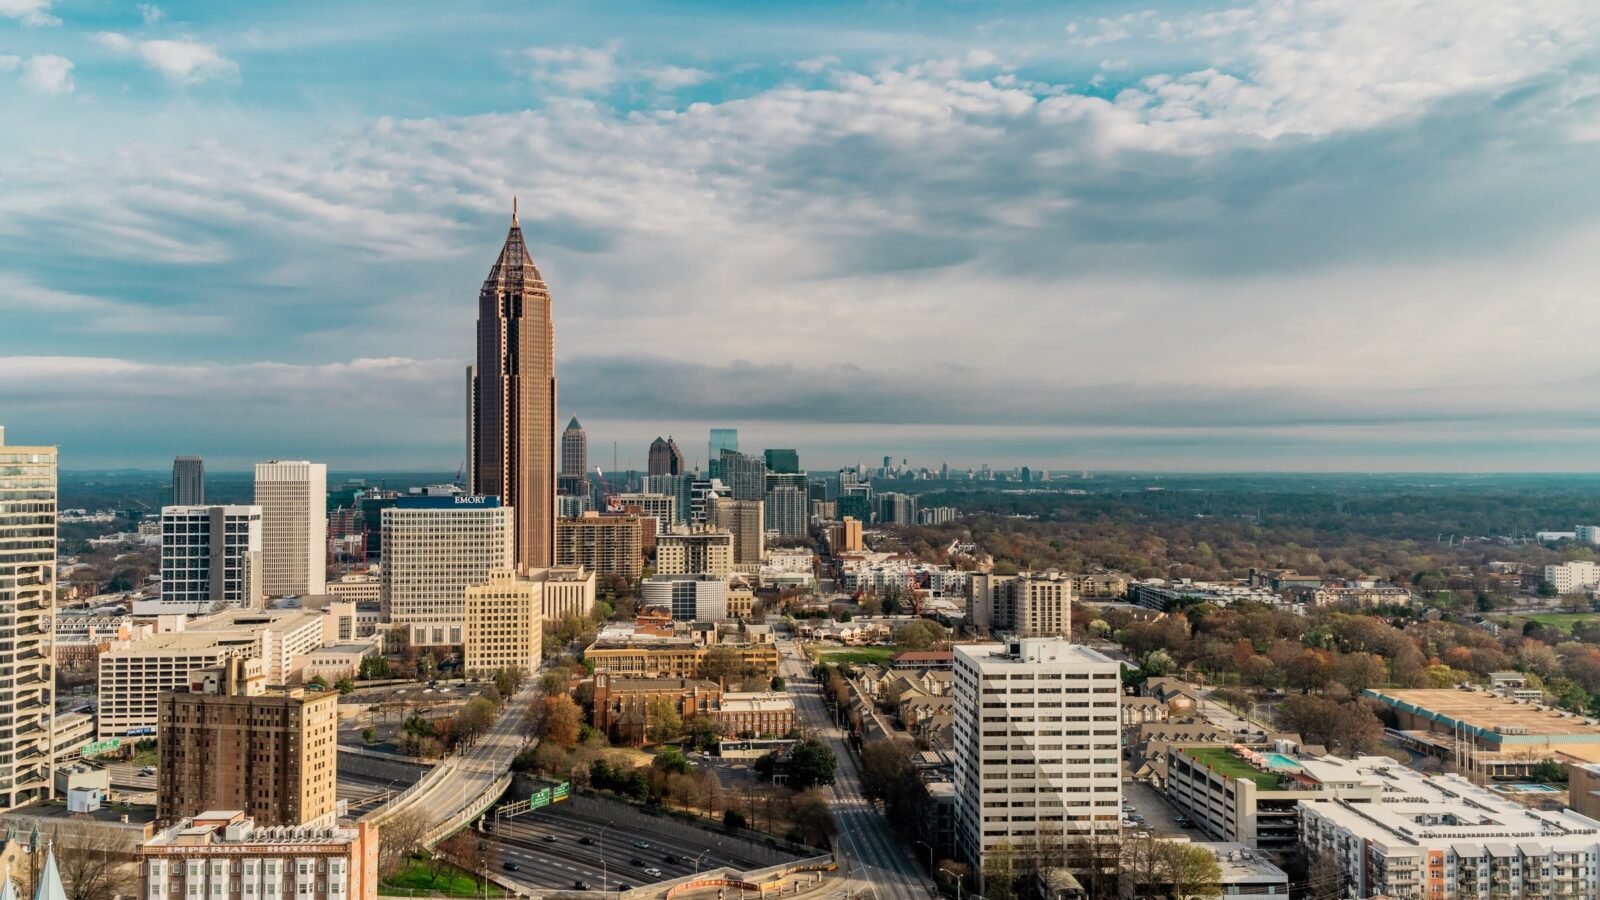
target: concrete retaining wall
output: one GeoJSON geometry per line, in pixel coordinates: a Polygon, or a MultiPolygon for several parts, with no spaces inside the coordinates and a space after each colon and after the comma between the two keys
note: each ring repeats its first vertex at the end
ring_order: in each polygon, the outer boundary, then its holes
{"type": "Polygon", "coordinates": [[[661,832],[671,832],[687,827],[715,834],[733,854],[771,866],[792,864],[796,858],[809,858],[823,854],[819,850],[746,831],[731,832],[719,827],[709,826],[702,820],[647,807],[642,807],[586,791],[575,791],[567,802],[575,814],[612,820],[627,828],[661,832]]]}
{"type": "Polygon", "coordinates": [[[364,777],[394,781],[404,785],[416,784],[431,767],[422,764],[393,759],[352,754],[347,752],[341,752],[337,761],[339,771],[346,772],[364,777]]]}

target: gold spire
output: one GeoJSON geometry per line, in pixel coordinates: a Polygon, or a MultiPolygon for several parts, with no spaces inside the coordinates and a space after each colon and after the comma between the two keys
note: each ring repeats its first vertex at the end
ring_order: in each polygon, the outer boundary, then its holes
{"type": "Polygon", "coordinates": [[[515,194],[513,200],[513,218],[512,223],[513,227],[517,227],[519,225],[518,218],[518,200],[515,194]]]}

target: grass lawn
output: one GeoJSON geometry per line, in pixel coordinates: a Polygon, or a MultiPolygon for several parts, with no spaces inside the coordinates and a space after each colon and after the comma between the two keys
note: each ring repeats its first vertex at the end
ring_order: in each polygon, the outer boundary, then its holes
{"type": "Polygon", "coordinates": [[[136,752],[132,757],[130,761],[132,765],[143,767],[149,765],[157,765],[159,761],[159,752],[157,748],[148,750],[136,752]]]}
{"type": "MultiPolygon", "coordinates": [[[[389,894],[401,894],[423,896],[439,894],[449,897],[470,898],[484,896],[484,889],[478,880],[453,867],[448,867],[439,874],[437,881],[432,878],[426,861],[412,859],[406,869],[381,882],[382,892],[389,894]]],[[[491,884],[488,889],[488,897],[504,897],[504,890],[491,884]]]]}
{"type": "Polygon", "coordinates": [[[1227,777],[1241,777],[1253,780],[1262,790],[1277,790],[1280,780],[1277,774],[1259,771],[1244,762],[1223,747],[1209,748],[1189,748],[1185,752],[1200,763],[1227,777]]]}
{"type": "Polygon", "coordinates": [[[1546,626],[1558,628],[1564,631],[1570,632],[1572,625],[1577,622],[1600,618],[1600,613],[1586,612],[1569,613],[1563,612],[1552,612],[1509,616],[1498,619],[1502,624],[1511,625],[1520,628],[1522,624],[1530,620],[1546,626]]]}
{"type": "Polygon", "coordinates": [[[824,662],[853,665],[887,664],[889,660],[899,650],[891,646],[872,646],[868,647],[854,647],[819,649],[816,655],[824,662]]]}

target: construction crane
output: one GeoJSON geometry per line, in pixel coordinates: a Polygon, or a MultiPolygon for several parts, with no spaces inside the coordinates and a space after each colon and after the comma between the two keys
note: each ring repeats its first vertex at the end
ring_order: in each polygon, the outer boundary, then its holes
{"type": "Polygon", "coordinates": [[[606,479],[600,465],[595,465],[595,472],[600,485],[604,504],[604,511],[610,513],[616,513],[621,511],[618,495],[612,488],[606,479]]]}

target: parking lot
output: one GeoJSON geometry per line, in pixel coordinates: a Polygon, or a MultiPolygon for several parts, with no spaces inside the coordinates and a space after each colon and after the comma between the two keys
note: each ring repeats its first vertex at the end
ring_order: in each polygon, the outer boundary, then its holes
{"type": "Polygon", "coordinates": [[[1126,780],[1123,784],[1124,814],[1125,821],[1130,815],[1136,815],[1144,821],[1131,826],[1124,825],[1129,830],[1148,830],[1159,835],[1170,835],[1185,834],[1196,840],[1211,840],[1202,831],[1192,825],[1179,825],[1176,817],[1182,814],[1167,801],[1165,797],[1147,783],[1126,780]],[[1130,805],[1133,809],[1131,814],[1127,809],[1130,805]]]}
{"type": "Polygon", "coordinates": [[[480,835],[487,843],[492,865],[500,869],[500,875],[540,889],[575,889],[581,881],[596,890],[618,890],[621,884],[637,887],[723,865],[743,869],[760,867],[760,862],[738,856],[717,832],[662,820],[660,829],[625,831],[603,819],[575,815],[568,806],[558,804],[494,824],[491,832],[480,835]]]}

